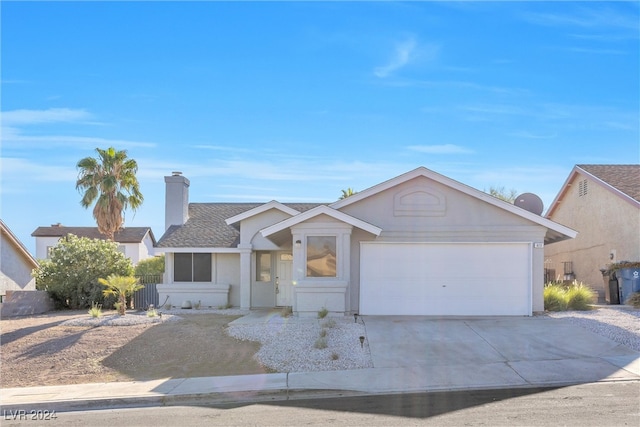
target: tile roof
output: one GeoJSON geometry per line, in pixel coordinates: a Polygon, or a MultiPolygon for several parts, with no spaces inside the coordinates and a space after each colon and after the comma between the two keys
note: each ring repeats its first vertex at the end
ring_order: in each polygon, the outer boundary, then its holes
{"type": "MultiPolygon", "coordinates": [[[[196,247],[211,248],[233,248],[238,245],[240,233],[236,227],[226,224],[225,220],[262,205],[265,203],[190,203],[188,208],[189,218],[183,226],[172,225],[158,241],[157,247],[164,248],[196,247]]],[[[303,212],[321,204],[318,203],[282,203],[285,205],[300,212],[303,212]]]]}
{"type": "Polygon", "coordinates": [[[603,181],[632,198],[640,202],[640,163],[633,165],[576,165],[581,169],[603,181]]]}
{"type": "MultiPolygon", "coordinates": [[[[31,235],[34,237],[62,237],[68,234],[73,234],[79,237],[84,237],[94,239],[105,239],[105,236],[99,232],[97,227],[70,227],[58,225],[47,227],[38,227],[31,235]]],[[[150,227],[127,227],[115,233],[114,240],[119,243],[140,243],[149,232],[153,243],[156,242],[150,227]]]]}

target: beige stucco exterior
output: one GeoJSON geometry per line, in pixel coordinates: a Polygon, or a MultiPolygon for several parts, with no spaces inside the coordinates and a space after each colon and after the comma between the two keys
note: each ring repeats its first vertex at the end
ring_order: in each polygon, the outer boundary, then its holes
{"type": "Polygon", "coordinates": [[[35,279],[31,275],[32,270],[37,267],[37,263],[11,231],[2,224],[0,236],[0,295],[6,295],[6,291],[35,291],[35,279]]]}
{"type": "MultiPolygon", "coordinates": [[[[245,309],[282,306],[291,306],[296,315],[315,316],[321,308],[338,315],[358,313],[360,309],[361,253],[362,244],[417,244],[428,245],[441,244],[455,247],[509,244],[516,243],[524,255],[516,264],[522,273],[518,284],[503,283],[505,287],[524,289],[521,300],[526,309],[518,309],[520,316],[543,310],[544,248],[545,243],[574,237],[575,233],[567,228],[424,168],[419,168],[329,205],[321,204],[297,211],[289,206],[274,201],[255,206],[225,219],[226,226],[233,227],[237,237],[224,247],[206,247],[205,239],[196,245],[182,243],[198,241],[188,230],[195,230],[198,223],[210,224],[199,216],[185,224],[183,228],[167,230],[167,241],[174,241],[171,245],[160,242],[157,250],[166,253],[166,269],[163,283],[158,285],[161,304],[168,295],[173,305],[179,305],[182,299],[202,300],[203,305],[216,305],[220,300],[245,309]],[[173,283],[173,255],[178,252],[191,253],[211,253],[213,274],[212,283],[173,283]],[[319,257],[313,258],[318,252],[310,241],[326,237],[330,250],[319,257]],[[311,273],[319,261],[331,266],[330,275],[311,273]],[[258,275],[257,258],[263,259],[271,258],[269,274],[261,263],[258,275]]],[[[505,261],[494,257],[490,261],[497,271],[491,271],[492,294],[500,295],[502,288],[500,267],[505,261]]],[[[208,206],[208,218],[215,217],[224,206],[208,206]]],[[[446,257],[451,266],[446,272],[455,272],[455,257],[446,257]]],[[[465,279],[463,286],[474,287],[475,281],[465,279]]],[[[222,234],[229,230],[218,228],[222,234]]],[[[385,263],[393,269],[394,263],[385,263]]]]}
{"type": "Polygon", "coordinates": [[[573,275],[565,278],[569,280],[574,279],[589,285],[603,295],[604,285],[601,270],[608,264],[625,260],[632,261],[640,261],[640,208],[633,200],[623,196],[606,184],[576,169],[563,188],[561,195],[556,201],[548,218],[578,231],[578,236],[574,239],[556,243],[545,248],[545,267],[555,271],[555,277],[561,280],[565,279],[563,262],[571,262],[573,275]],[[586,194],[581,195],[584,191],[584,181],[588,182],[586,194]]]}

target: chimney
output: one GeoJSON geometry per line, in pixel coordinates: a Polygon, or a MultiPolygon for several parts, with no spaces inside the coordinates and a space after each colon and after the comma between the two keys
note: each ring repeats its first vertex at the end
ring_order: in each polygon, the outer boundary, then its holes
{"type": "Polygon", "coordinates": [[[188,179],[182,176],[182,172],[172,172],[172,176],[165,176],[164,179],[166,184],[165,207],[165,231],[172,225],[182,225],[188,220],[188,207],[189,201],[188,192],[190,183],[188,179]]]}

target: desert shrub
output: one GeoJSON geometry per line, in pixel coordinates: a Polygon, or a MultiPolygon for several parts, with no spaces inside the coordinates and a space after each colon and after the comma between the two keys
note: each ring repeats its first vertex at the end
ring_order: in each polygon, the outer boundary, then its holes
{"type": "Polygon", "coordinates": [[[634,292],[625,302],[625,304],[631,305],[635,308],[640,308],[640,292],[634,292]]]}
{"type": "Polygon", "coordinates": [[[98,239],[81,238],[70,234],[60,240],[57,246],[52,249],[50,259],[40,261],[40,266],[31,273],[36,280],[37,289],[47,291],[55,302],[58,308],[79,309],[90,308],[92,303],[100,304],[106,308],[111,308],[115,302],[115,297],[105,297],[103,293],[104,287],[98,283],[98,279],[114,274],[128,276],[133,274],[134,270],[130,260],[117,250],[117,243],[98,239]]]}
{"type": "Polygon", "coordinates": [[[325,321],[322,326],[324,328],[334,328],[336,325],[336,321],[333,319],[329,319],[325,321]]]}
{"type": "Polygon", "coordinates": [[[139,261],[135,268],[135,276],[161,275],[165,272],[165,256],[157,256],[139,261]]]}
{"type": "Polygon", "coordinates": [[[322,309],[318,311],[318,318],[321,319],[325,318],[328,315],[329,311],[326,307],[323,307],[322,309]]]}
{"type": "Polygon", "coordinates": [[[327,331],[326,329],[321,329],[320,333],[319,334],[320,337],[323,338],[321,337],[326,337],[328,332],[327,331]]]}
{"type": "Polygon", "coordinates": [[[334,361],[339,359],[339,354],[335,352],[334,351],[331,355],[331,359],[334,360],[334,361]]]}
{"type": "Polygon", "coordinates": [[[315,341],[314,346],[317,349],[324,349],[328,347],[328,345],[326,337],[320,337],[315,341]]]}
{"type": "Polygon", "coordinates": [[[550,311],[581,310],[590,310],[596,298],[595,293],[592,289],[585,285],[574,281],[571,285],[566,286],[561,284],[549,284],[544,287],[544,304],[545,310],[550,311]]]}
{"type": "Polygon", "coordinates": [[[281,317],[288,317],[292,315],[292,307],[290,306],[286,306],[282,308],[280,312],[281,317]]]}
{"type": "Polygon", "coordinates": [[[102,305],[96,303],[92,303],[91,307],[88,312],[89,315],[94,318],[98,318],[102,316],[102,305]]]}
{"type": "Polygon", "coordinates": [[[587,286],[581,283],[574,283],[566,289],[566,294],[567,308],[570,310],[580,310],[582,311],[591,309],[591,305],[595,302],[596,298],[595,292],[587,286]]]}
{"type": "Polygon", "coordinates": [[[562,311],[566,310],[567,306],[565,296],[565,289],[561,285],[555,284],[551,284],[544,287],[544,306],[545,310],[552,311],[562,311]]]}

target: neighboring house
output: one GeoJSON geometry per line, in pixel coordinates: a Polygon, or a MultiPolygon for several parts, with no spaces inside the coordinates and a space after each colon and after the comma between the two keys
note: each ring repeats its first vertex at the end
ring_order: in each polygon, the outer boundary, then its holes
{"type": "Polygon", "coordinates": [[[5,296],[7,291],[31,291],[35,290],[35,280],[31,275],[32,270],[39,266],[36,260],[2,220],[0,220],[0,295],[5,296]]]}
{"type": "MultiPolygon", "coordinates": [[[[148,227],[126,227],[115,233],[114,237],[114,241],[118,243],[118,250],[131,260],[134,265],[141,260],[154,256],[154,247],[156,243],[152,230],[148,227]]],[[[38,227],[31,235],[36,238],[36,259],[43,259],[49,258],[49,253],[52,248],[56,246],[61,238],[69,234],[73,234],[79,237],[84,237],[94,239],[105,239],[105,236],[99,232],[97,227],[69,227],[59,224],[55,224],[49,227],[38,227]]]]}
{"type": "Polygon", "coordinates": [[[546,218],[563,224],[579,232],[577,238],[550,246],[545,249],[546,267],[555,273],[555,277],[566,280],[577,280],[591,286],[602,295],[604,291],[604,284],[601,271],[608,264],[620,261],[640,261],[640,165],[576,165],[572,171],[546,213],[546,218]]]}
{"type": "Polygon", "coordinates": [[[231,305],[247,308],[290,306],[297,315],[314,315],[324,307],[334,314],[391,315],[528,315],[543,310],[543,291],[544,245],[575,237],[576,231],[424,168],[421,167],[331,204],[269,203],[188,203],[189,180],[177,172],[165,178],[166,188],[165,233],[158,242],[156,251],[166,253],[165,281],[157,287],[162,305],[168,299],[170,304],[180,307],[186,300],[206,306],[231,305]]]}

